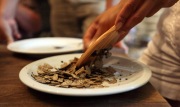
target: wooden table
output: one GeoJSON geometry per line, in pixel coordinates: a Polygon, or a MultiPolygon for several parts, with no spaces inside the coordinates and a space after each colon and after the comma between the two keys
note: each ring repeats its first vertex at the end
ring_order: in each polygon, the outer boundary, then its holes
{"type": "Polygon", "coordinates": [[[20,82],[19,77],[19,72],[23,67],[37,59],[26,56],[25,55],[15,54],[7,50],[5,45],[0,45],[0,107],[12,107],[10,106],[17,107],[170,107],[169,105],[163,97],[154,89],[150,83],[148,83],[145,85],[137,89],[127,92],[119,94],[103,96],[93,97],[72,97],[56,95],[53,95],[37,91],[30,88],[29,88],[20,82]]]}

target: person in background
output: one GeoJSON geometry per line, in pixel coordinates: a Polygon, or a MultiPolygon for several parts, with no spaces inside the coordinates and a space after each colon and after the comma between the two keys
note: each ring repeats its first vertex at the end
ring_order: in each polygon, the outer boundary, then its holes
{"type": "Polygon", "coordinates": [[[85,48],[87,48],[91,42],[92,42],[112,26],[115,24],[119,32],[119,40],[121,40],[125,37],[129,30],[142,21],[145,17],[149,17],[153,15],[162,8],[166,8],[160,19],[157,27],[158,27],[156,35],[153,38],[151,42],[149,42],[148,46],[144,53],[139,60],[149,66],[153,74],[150,80],[151,84],[159,91],[162,96],[166,98],[169,103],[174,107],[180,107],[180,50],[180,31],[179,33],[180,25],[180,1],[176,0],[121,0],[118,4],[112,7],[100,15],[95,20],[90,26],[85,34],[83,39],[85,48]]]}
{"type": "MultiPolygon", "coordinates": [[[[116,4],[120,0],[49,0],[50,5],[51,9],[50,21],[52,33],[53,37],[54,36],[75,37],[82,38],[83,34],[85,33],[87,29],[90,25],[96,18],[96,17],[109,8],[116,4]]],[[[122,47],[122,50],[128,50],[126,44],[125,46],[124,42],[120,42],[115,45],[117,47],[122,47]]]]}
{"type": "MultiPolygon", "coordinates": [[[[44,34],[40,32],[52,32],[47,34],[49,35],[47,36],[68,37],[75,37],[82,38],[83,33],[86,31],[89,26],[97,16],[118,2],[120,0],[99,0],[101,1],[93,0],[75,0],[77,1],[71,0],[47,0],[42,2],[41,0],[13,0],[13,3],[8,0],[3,0],[1,1],[0,2],[0,9],[6,13],[10,12],[12,15],[5,18],[4,14],[0,14],[2,23],[0,23],[0,30],[1,32],[0,37],[0,41],[5,41],[5,40],[9,43],[13,42],[15,40],[26,38],[44,36],[44,34]],[[39,32],[36,34],[34,33],[39,32]],[[50,24],[49,22],[50,19],[50,24]]],[[[122,42],[120,42],[116,44],[116,48],[120,46],[127,49],[127,46],[122,42]]]]}
{"type": "Polygon", "coordinates": [[[50,17],[52,32],[54,36],[57,36],[73,37],[75,37],[73,36],[82,38],[83,35],[81,34],[85,33],[85,32],[89,26],[94,20],[97,16],[119,1],[120,0],[49,0],[50,5],[51,9],[51,19],[50,17]]]}
{"type": "Polygon", "coordinates": [[[93,20],[101,13],[105,10],[105,0],[49,0],[50,8],[51,8],[50,17],[50,22],[52,33],[53,36],[57,36],[72,37],[77,37],[82,38],[82,34],[93,20]]]}
{"type": "Polygon", "coordinates": [[[41,19],[38,13],[26,5],[25,5],[20,2],[19,4],[19,0],[0,0],[0,42],[5,42],[9,43],[13,42],[16,39],[22,38],[22,33],[24,33],[27,35],[31,35],[31,34],[40,30],[41,26],[41,19]]]}
{"type": "Polygon", "coordinates": [[[25,36],[29,35],[33,36],[34,33],[41,30],[43,33],[44,28],[48,26],[51,33],[50,37],[51,36],[66,37],[78,37],[82,38],[82,34],[86,29],[88,26],[95,18],[97,16],[105,10],[105,0],[95,1],[97,0],[75,0],[77,1],[71,0],[46,0],[45,2],[40,0],[12,0],[14,1],[7,0],[3,0],[1,1],[0,2],[0,9],[2,14],[0,14],[1,18],[0,28],[1,32],[0,41],[4,41],[5,39],[9,43],[13,42],[16,39],[24,38],[25,36]],[[7,17],[6,15],[8,12],[12,14],[7,17]],[[48,2],[48,6],[46,5],[48,2]]]}

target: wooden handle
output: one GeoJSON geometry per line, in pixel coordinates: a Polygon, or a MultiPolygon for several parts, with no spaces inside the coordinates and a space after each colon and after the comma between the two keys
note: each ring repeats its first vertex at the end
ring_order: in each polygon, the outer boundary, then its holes
{"type": "Polygon", "coordinates": [[[118,32],[116,31],[116,27],[114,26],[113,25],[110,29],[103,34],[94,42],[93,42],[85,52],[85,53],[82,54],[77,63],[76,62],[77,67],[79,67],[88,61],[89,58],[94,51],[110,47],[112,47],[117,40],[118,38],[118,32]]]}

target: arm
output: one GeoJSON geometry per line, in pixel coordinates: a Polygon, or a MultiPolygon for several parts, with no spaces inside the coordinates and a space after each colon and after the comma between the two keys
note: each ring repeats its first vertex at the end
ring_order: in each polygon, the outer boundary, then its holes
{"type": "Polygon", "coordinates": [[[118,7],[113,5],[115,5],[115,2],[121,1],[119,0],[106,0],[106,11],[97,17],[94,22],[90,25],[85,34],[83,38],[84,46],[84,50],[86,50],[90,44],[91,43],[96,40],[99,36],[96,35],[100,35],[102,34],[112,26],[115,20],[116,15],[118,11],[116,10],[118,9],[113,9],[118,7]],[[101,27],[100,29],[97,27],[101,27]],[[113,19],[113,23],[112,21],[113,19]]]}
{"type": "Polygon", "coordinates": [[[84,47],[87,48],[89,44],[93,41],[93,38],[97,38],[115,24],[117,26],[119,33],[119,40],[122,40],[129,31],[129,30],[142,21],[145,17],[149,17],[156,13],[158,10],[164,7],[169,7],[176,3],[179,0],[120,0],[120,2],[116,5],[112,7],[106,11],[96,18],[96,19],[90,26],[85,34],[83,39],[84,43],[84,47]]]}
{"type": "Polygon", "coordinates": [[[20,35],[17,29],[17,25],[15,20],[14,17],[15,19],[15,14],[17,9],[17,5],[19,1],[20,0],[0,0],[0,41],[5,40],[7,40],[8,43],[13,42],[13,36],[17,38],[21,37],[20,36],[20,35]]]}

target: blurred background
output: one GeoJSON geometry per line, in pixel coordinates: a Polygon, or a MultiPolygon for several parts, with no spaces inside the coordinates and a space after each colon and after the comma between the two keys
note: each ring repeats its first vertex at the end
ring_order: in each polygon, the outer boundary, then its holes
{"type": "Polygon", "coordinates": [[[141,55],[143,51],[146,47],[148,43],[152,38],[155,35],[157,27],[157,24],[160,16],[163,11],[163,9],[161,10],[151,17],[150,18],[146,18],[139,24],[132,29],[131,30],[127,36],[126,36],[124,40],[127,45],[128,45],[129,49],[129,56],[133,58],[138,59],[140,55],[141,55]]]}
{"type": "MultiPolygon", "coordinates": [[[[105,0],[99,0],[98,2],[95,0],[91,0],[91,2],[86,2],[90,0],[21,0],[21,3],[39,13],[42,19],[42,26],[41,30],[32,34],[33,36],[38,37],[60,36],[72,37],[76,37],[81,38],[86,30],[89,24],[100,14],[105,10],[105,0]]],[[[131,58],[138,59],[141,54],[147,45],[147,44],[151,39],[155,33],[156,31],[156,26],[160,16],[163,10],[161,10],[153,16],[149,18],[144,19],[141,23],[134,27],[125,38],[124,40],[125,44],[129,47],[129,53],[128,53],[131,58]]]]}

